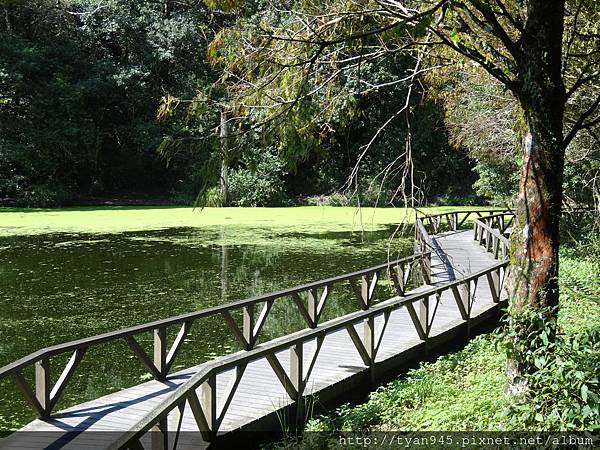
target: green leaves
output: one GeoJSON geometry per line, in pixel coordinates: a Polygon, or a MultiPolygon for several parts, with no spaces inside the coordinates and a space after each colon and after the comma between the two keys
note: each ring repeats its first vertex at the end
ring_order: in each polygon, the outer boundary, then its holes
{"type": "Polygon", "coordinates": [[[584,402],[587,402],[589,389],[588,388],[586,384],[582,384],[581,389],[581,397],[584,402]]]}

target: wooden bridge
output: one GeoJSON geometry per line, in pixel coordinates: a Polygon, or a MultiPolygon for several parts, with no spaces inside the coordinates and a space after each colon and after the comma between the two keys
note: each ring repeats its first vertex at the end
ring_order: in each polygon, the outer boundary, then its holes
{"type": "Polygon", "coordinates": [[[467,334],[471,327],[499,313],[499,307],[505,299],[503,284],[507,263],[508,235],[514,215],[508,210],[451,211],[433,216],[416,217],[415,255],[363,270],[236,302],[42,349],[0,369],[0,378],[11,377],[39,418],[0,441],[0,448],[95,448],[202,448],[233,431],[280,427],[276,415],[303,418],[309,401],[316,396],[322,401],[334,398],[355,387],[375,380],[383,373],[400,369],[409,360],[419,359],[430,349],[467,334]],[[54,408],[88,349],[94,345],[125,341],[153,376],[152,380],[55,413],[54,408]],[[180,371],[172,372],[173,363],[193,323],[202,319],[220,320],[243,346],[244,350],[180,371]],[[306,323],[306,329],[263,343],[258,340],[274,302],[292,302],[306,323]],[[319,319],[333,286],[348,288],[358,301],[355,312],[324,322],[319,319]],[[50,373],[50,358],[71,354],[69,362],[52,386],[50,373]],[[148,332],[154,335],[153,354],[149,355],[135,337],[148,332]],[[175,340],[169,345],[166,331],[172,327],[180,327],[175,340]],[[32,366],[36,369],[34,383],[27,380],[23,371],[32,366]],[[241,310],[242,321],[235,320],[241,310]]]}

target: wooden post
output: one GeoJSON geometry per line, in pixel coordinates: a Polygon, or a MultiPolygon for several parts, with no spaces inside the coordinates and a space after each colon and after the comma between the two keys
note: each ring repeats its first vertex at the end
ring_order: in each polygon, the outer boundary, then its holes
{"type": "Polygon", "coordinates": [[[308,293],[308,311],[311,322],[316,326],[318,321],[318,317],[317,310],[319,301],[318,297],[318,293],[317,289],[310,289],[308,293]]]}
{"type": "Polygon", "coordinates": [[[251,303],[250,305],[243,307],[243,334],[244,338],[248,344],[246,350],[252,349],[254,345],[254,333],[253,335],[254,327],[254,313],[255,305],[251,303]]]}
{"type": "Polygon", "coordinates": [[[374,316],[369,316],[364,322],[363,328],[364,334],[364,344],[369,360],[370,382],[374,383],[376,378],[375,369],[375,320],[374,316]]]}
{"type": "Polygon", "coordinates": [[[468,281],[464,284],[463,303],[468,314],[467,319],[467,339],[469,339],[471,331],[471,312],[472,296],[474,295],[475,289],[471,290],[471,283],[472,282],[468,281]]]}
{"type": "Polygon", "coordinates": [[[152,450],[166,450],[169,448],[168,441],[168,427],[167,418],[165,417],[160,420],[151,430],[151,440],[152,450]]]}
{"type": "Polygon", "coordinates": [[[50,415],[50,394],[51,390],[50,381],[50,367],[48,358],[41,359],[35,363],[35,374],[36,398],[42,410],[41,415],[42,418],[48,418],[50,415]]]}
{"type": "Polygon", "coordinates": [[[490,272],[487,275],[488,282],[494,303],[498,303],[500,299],[500,279],[499,268],[498,271],[490,272]]]}
{"type": "Polygon", "coordinates": [[[421,327],[425,333],[425,348],[426,354],[428,351],[429,329],[428,325],[429,315],[429,296],[425,296],[421,301],[419,305],[419,320],[421,327]]]}
{"type": "Polygon", "coordinates": [[[159,380],[164,380],[167,375],[167,365],[166,361],[167,355],[167,344],[166,327],[162,327],[160,328],[154,329],[154,364],[160,376],[159,380]]]}
{"type": "Polygon", "coordinates": [[[201,386],[201,396],[200,400],[202,412],[203,412],[208,430],[199,430],[206,432],[206,435],[210,437],[210,441],[213,441],[216,436],[217,430],[216,421],[217,423],[217,413],[216,406],[217,408],[216,375],[213,371],[208,377],[206,381],[201,386]]]}
{"type": "Polygon", "coordinates": [[[424,255],[421,261],[421,265],[422,273],[424,284],[431,284],[431,253],[427,253],[429,254],[424,255]]]}
{"type": "Polygon", "coordinates": [[[369,309],[370,305],[369,288],[369,281],[366,275],[365,275],[361,277],[361,296],[363,300],[363,308],[361,309],[365,310],[369,309]]]}
{"type": "Polygon", "coordinates": [[[299,428],[303,427],[305,415],[304,386],[303,349],[303,342],[298,342],[290,348],[290,371],[292,384],[296,395],[294,399],[296,403],[295,417],[296,419],[296,426],[299,428]]]}
{"type": "Polygon", "coordinates": [[[395,273],[389,273],[393,280],[395,280],[394,284],[397,290],[397,294],[403,296],[405,293],[405,272],[403,267],[400,264],[394,267],[395,273]]]}

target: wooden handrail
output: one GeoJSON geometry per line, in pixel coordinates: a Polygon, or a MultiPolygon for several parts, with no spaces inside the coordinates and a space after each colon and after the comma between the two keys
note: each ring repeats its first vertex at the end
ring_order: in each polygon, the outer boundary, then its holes
{"type": "Polygon", "coordinates": [[[506,208],[495,208],[491,209],[458,210],[442,212],[437,214],[429,215],[417,210],[417,222],[421,221],[424,227],[430,226],[432,234],[438,234],[441,230],[441,226],[444,221],[450,226],[450,229],[456,231],[472,216],[476,216],[476,218],[483,218],[501,214],[513,214],[513,210],[506,208]],[[421,218],[418,214],[422,214],[421,218]]]}
{"type": "Polygon", "coordinates": [[[514,219],[514,213],[499,213],[501,214],[492,215],[481,218],[475,219],[473,223],[473,236],[475,241],[486,248],[486,251],[491,252],[497,260],[501,257],[507,259],[509,252],[509,240],[505,235],[514,219]],[[509,219],[505,220],[507,216],[509,219]]]}
{"type": "Polygon", "coordinates": [[[429,253],[425,252],[385,263],[365,269],[269,293],[263,294],[246,299],[172,317],[55,345],[39,350],[0,368],[0,379],[12,376],[31,408],[41,417],[50,417],[53,409],[88,348],[100,344],[124,339],[155,379],[165,379],[173,365],[174,360],[193,322],[200,319],[219,315],[223,317],[229,330],[247,351],[254,347],[274,301],[284,298],[289,298],[294,302],[309,328],[317,327],[323,307],[332,286],[348,281],[359,302],[361,309],[365,310],[371,308],[373,292],[382,272],[387,272],[397,293],[403,294],[411,274],[416,267],[426,267],[421,260],[431,257],[429,253]],[[74,353],[53,388],[49,381],[49,358],[70,352],[74,353]],[[135,336],[145,332],[154,332],[154,358],[148,355],[136,340],[135,336]],[[166,344],[166,328],[175,325],[182,326],[169,351],[166,344]],[[35,366],[36,380],[35,389],[28,384],[23,375],[24,368],[35,366]],[[244,317],[243,327],[238,326],[230,312],[242,309],[244,317]],[[261,313],[255,315],[254,306],[264,304],[261,313]],[[308,306],[302,300],[299,294],[308,294],[308,306]]]}

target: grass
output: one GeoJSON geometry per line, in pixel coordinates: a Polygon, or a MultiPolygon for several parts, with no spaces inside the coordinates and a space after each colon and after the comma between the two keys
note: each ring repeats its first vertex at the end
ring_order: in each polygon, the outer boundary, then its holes
{"type": "MultiPolygon", "coordinates": [[[[0,236],[23,235],[37,235],[47,233],[96,233],[100,234],[133,231],[156,230],[177,227],[207,227],[237,225],[256,227],[307,230],[313,232],[374,230],[386,225],[400,223],[406,220],[410,222],[415,219],[412,211],[399,208],[367,208],[316,206],[276,208],[210,208],[198,209],[178,207],[92,207],[49,209],[32,209],[0,208],[0,236]]],[[[453,207],[437,207],[422,209],[431,214],[461,208],[453,207]]],[[[475,209],[470,206],[463,209],[475,209]]]]}
{"type": "MultiPolygon", "coordinates": [[[[381,387],[371,394],[367,402],[355,406],[345,405],[325,416],[312,419],[307,426],[307,431],[354,431],[369,432],[390,430],[399,431],[445,431],[449,430],[472,431],[478,430],[495,431],[538,429],[553,430],[600,429],[598,370],[600,366],[600,265],[597,258],[578,256],[576,252],[566,250],[562,252],[561,281],[561,306],[558,324],[563,337],[563,349],[557,349],[552,363],[545,367],[536,383],[547,387],[547,393],[527,402],[516,402],[505,395],[505,379],[506,356],[500,337],[496,334],[478,336],[461,351],[443,356],[433,363],[423,363],[404,377],[381,387]]],[[[308,435],[302,446],[307,448],[335,446],[335,442],[322,433],[308,435]]]]}

